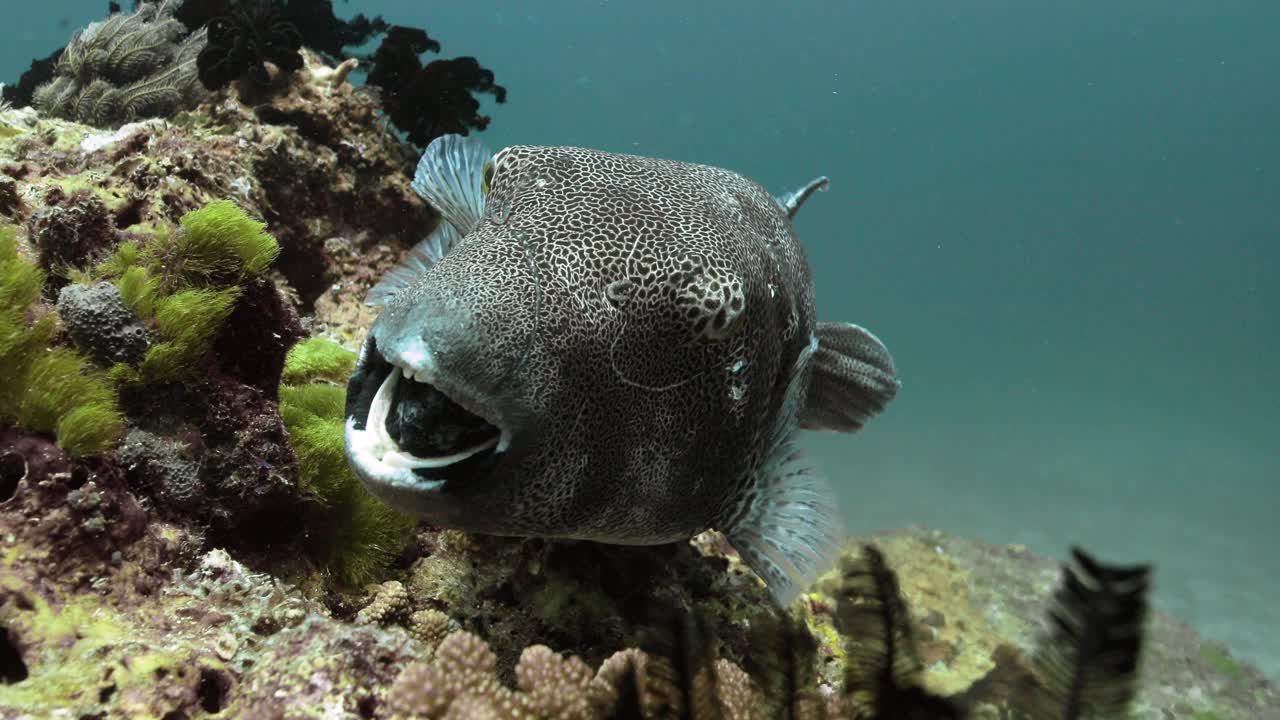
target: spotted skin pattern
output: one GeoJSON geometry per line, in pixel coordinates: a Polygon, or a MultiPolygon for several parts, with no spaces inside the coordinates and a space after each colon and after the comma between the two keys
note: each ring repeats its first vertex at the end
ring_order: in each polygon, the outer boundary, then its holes
{"type": "Polygon", "coordinates": [[[427,273],[392,300],[371,331],[380,348],[395,347],[414,334],[425,339],[438,365],[436,385],[465,408],[512,432],[511,446],[483,473],[434,492],[417,510],[443,524],[482,533],[576,538],[628,544],[680,541],[737,515],[765,458],[792,368],[814,333],[814,295],[807,263],[784,209],[758,184],[733,172],[707,166],[566,147],[511,146],[496,154],[482,222],[427,273]]]}

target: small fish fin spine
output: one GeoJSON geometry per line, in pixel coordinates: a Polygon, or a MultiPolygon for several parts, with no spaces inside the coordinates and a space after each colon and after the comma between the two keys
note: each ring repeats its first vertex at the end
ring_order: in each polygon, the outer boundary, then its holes
{"type": "Polygon", "coordinates": [[[723,527],[730,542],[750,568],[765,581],[771,594],[780,605],[785,606],[834,563],[845,537],[833,491],[826,478],[813,467],[795,443],[798,415],[803,405],[812,359],[820,347],[815,335],[796,360],[769,443],[765,462],[756,472],[753,482],[723,527]]]}
{"type": "Polygon", "coordinates": [[[407,257],[382,277],[370,290],[365,300],[365,304],[371,306],[385,306],[397,295],[438,263],[461,239],[456,229],[442,218],[430,234],[411,249],[407,257]]]}
{"type": "Polygon", "coordinates": [[[885,345],[871,332],[855,324],[834,322],[819,322],[816,329],[819,345],[814,357],[805,404],[800,413],[800,427],[807,430],[853,432],[859,430],[868,420],[881,412],[896,395],[900,387],[893,359],[885,345]]]}
{"type": "Polygon", "coordinates": [[[813,193],[820,190],[825,191],[829,185],[829,178],[825,176],[816,178],[797,190],[785,193],[775,198],[779,205],[786,211],[788,218],[793,218],[804,203],[813,193]]]}
{"type": "Polygon", "coordinates": [[[476,227],[484,213],[485,201],[483,178],[485,165],[494,155],[483,143],[473,137],[454,134],[447,134],[438,137],[430,143],[419,160],[411,186],[415,192],[439,211],[443,218],[464,236],[476,227]]]}

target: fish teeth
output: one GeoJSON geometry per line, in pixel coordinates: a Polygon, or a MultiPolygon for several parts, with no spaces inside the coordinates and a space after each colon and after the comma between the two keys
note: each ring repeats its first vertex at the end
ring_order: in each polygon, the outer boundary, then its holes
{"type": "Polygon", "coordinates": [[[370,406],[366,427],[372,433],[377,447],[396,447],[396,443],[388,434],[385,426],[386,420],[390,412],[398,378],[395,373],[391,371],[376,392],[370,406]]]}
{"type": "Polygon", "coordinates": [[[419,457],[401,450],[396,450],[385,453],[381,459],[383,463],[397,467],[411,469],[420,469],[443,468],[457,463],[481,452],[494,448],[498,443],[498,438],[493,438],[484,442],[448,455],[430,458],[419,457]]]}
{"type": "Polygon", "coordinates": [[[429,383],[428,372],[423,369],[418,369],[408,366],[401,366],[397,365],[404,379],[411,379],[421,383],[429,383]]]}

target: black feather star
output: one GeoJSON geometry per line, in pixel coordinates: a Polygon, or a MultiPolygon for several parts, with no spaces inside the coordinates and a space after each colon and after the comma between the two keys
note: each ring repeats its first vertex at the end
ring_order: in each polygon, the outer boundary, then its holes
{"type": "Polygon", "coordinates": [[[967,716],[955,700],[933,694],[921,685],[923,666],[918,654],[917,642],[906,602],[902,595],[897,577],[878,548],[867,543],[859,559],[843,558],[841,581],[836,612],[836,626],[845,640],[846,664],[845,697],[854,707],[855,717],[873,720],[958,720],[967,716]]]}
{"type": "Polygon", "coordinates": [[[1048,615],[1050,629],[1033,658],[1033,666],[1041,686],[1036,716],[1058,720],[1077,720],[1084,717],[1123,717],[1134,696],[1144,634],[1144,624],[1148,609],[1147,594],[1150,584],[1150,567],[1145,565],[1126,567],[1104,565],[1080,549],[1072,547],[1075,566],[1066,566],[1048,615]]]}
{"type": "Polygon", "coordinates": [[[201,83],[209,90],[216,90],[244,77],[261,86],[269,85],[271,78],[266,66],[268,61],[284,72],[296,71],[304,65],[300,51],[303,41],[302,35],[294,24],[288,20],[273,3],[238,5],[230,14],[216,17],[208,23],[208,43],[198,56],[197,67],[201,83]]]}
{"type": "Polygon", "coordinates": [[[381,88],[384,107],[390,120],[405,132],[412,143],[424,147],[434,138],[447,133],[468,134],[471,129],[483,130],[489,123],[490,117],[479,114],[480,104],[473,94],[479,92],[491,94],[497,103],[506,101],[506,88],[495,83],[493,71],[483,68],[473,56],[434,60],[424,66],[419,57],[422,53],[439,51],[441,46],[421,29],[392,25],[371,59],[372,66],[367,78],[367,84],[381,88]]]}

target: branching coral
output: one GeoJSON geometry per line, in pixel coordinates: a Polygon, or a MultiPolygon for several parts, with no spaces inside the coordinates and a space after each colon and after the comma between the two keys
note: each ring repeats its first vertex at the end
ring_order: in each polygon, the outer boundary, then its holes
{"type": "Polygon", "coordinates": [[[90,455],[109,449],[116,443],[124,427],[112,389],[81,355],[67,348],[49,348],[56,329],[54,318],[46,315],[29,324],[26,316],[43,288],[45,274],[19,256],[13,227],[0,228],[0,423],[13,422],[30,432],[55,434],[59,445],[74,455],[90,455]]]}
{"type": "Polygon", "coordinates": [[[115,14],[78,31],[57,59],[54,79],[35,90],[32,101],[38,111],[100,127],[115,126],[143,118],[167,116],[195,105],[203,94],[196,72],[196,58],[207,41],[202,30],[184,37],[186,30],[172,15],[178,2],[163,0],[159,4],[144,1],[132,14],[115,14]]]}
{"type": "Polygon", "coordinates": [[[617,652],[595,674],[579,657],[564,657],[541,644],[525,648],[515,668],[516,688],[509,688],[496,677],[496,658],[481,638],[466,632],[456,632],[443,639],[432,663],[416,663],[404,669],[393,685],[388,700],[389,709],[400,718],[488,717],[505,719],[528,718],[560,718],[575,720],[614,717],[664,718],[673,717],[717,718],[723,720],[752,720],[765,717],[764,700],[745,673],[728,661],[718,660],[695,678],[681,679],[670,660],[634,649],[617,652]]]}
{"type": "Polygon", "coordinates": [[[354,365],[355,355],[328,340],[312,339],[294,347],[286,361],[284,375],[289,383],[280,387],[280,410],[298,461],[301,483],[323,506],[313,523],[312,550],[321,562],[345,582],[356,585],[372,580],[383,573],[391,560],[407,542],[412,521],[367,494],[350,468],[345,455],[343,434],[345,388],[333,380],[343,381],[354,365]]]}

